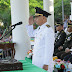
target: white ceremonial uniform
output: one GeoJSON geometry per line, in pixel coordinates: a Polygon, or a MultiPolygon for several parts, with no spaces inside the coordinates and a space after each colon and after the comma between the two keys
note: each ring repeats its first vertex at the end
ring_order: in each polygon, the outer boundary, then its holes
{"type": "Polygon", "coordinates": [[[43,65],[48,65],[48,72],[52,72],[53,70],[53,58],[54,44],[54,39],[55,41],[54,36],[54,32],[52,28],[53,27],[49,27],[45,26],[48,25],[47,21],[46,23],[38,27],[36,30],[33,30],[33,25],[31,25],[27,26],[27,31],[29,36],[31,37],[35,37],[35,42],[33,51],[33,55],[32,64],[33,64],[41,68],[43,68],[43,65]],[[40,27],[40,30],[39,28],[40,27]]]}

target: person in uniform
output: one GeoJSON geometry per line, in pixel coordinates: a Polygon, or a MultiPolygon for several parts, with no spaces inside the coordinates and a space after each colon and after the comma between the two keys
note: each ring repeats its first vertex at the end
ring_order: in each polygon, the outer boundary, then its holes
{"type": "Polygon", "coordinates": [[[56,25],[56,30],[59,32],[55,40],[54,47],[54,55],[57,55],[55,54],[63,50],[63,49],[59,47],[62,46],[64,43],[66,36],[66,34],[63,29],[63,24],[59,22],[57,22],[56,25]]]}
{"type": "Polygon", "coordinates": [[[69,55],[64,58],[64,60],[67,59],[68,56],[69,56],[68,61],[71,62],[72,65],[72,49],[70,49],[71,54],[69,55]]]}
{"type": "Polygon", "coordinates": [[[41,68],[43,68],[43,69],[48,71],[49,72],[53,72],[53,59],[54,45],[54,39],[55,41],[54,36],[54,32],[51,26],[49,24],[48,26],[47,20],[48,16],[52,15],[51,14],[43,10],[38,7],[34,8],[36,9],[36,12],[34,16],[35,19],[33,19],[33,16],[30,16],[29,21],[29,25],[27,25],[26,29],[27,27],[27,30],[29,37],[35,37],[35,40],[33,52],[32,64],[33,64],[41,68]],[[33,28],[33,26],[34,22],[39,26],[35,31],[33,28]]]}
{"type": "Polygon", "coordinates": [[[70,51],[70,50],[72,47],[72,24],[70,23],[68,23],[68,27],[67,30],[69,33],[66,37],[65,41],[62,47],[61,45],[60,47],[63,48],[64,51],[60,52],[55,55],[59,56],[57,57],[63,59],[65,56],[71,54],[70,51]]]}
{"type": "Polygon", "coordinates": [[[66,55],[63,60],[66,61],[70,61],[72,64],[72,49],[70,49],[70,54],[66,55]]]}

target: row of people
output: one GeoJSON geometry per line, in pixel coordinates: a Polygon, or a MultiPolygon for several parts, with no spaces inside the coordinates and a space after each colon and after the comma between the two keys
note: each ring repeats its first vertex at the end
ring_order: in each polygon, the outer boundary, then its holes
{"type": "Polygon", "coordinates": [[[66,61],[70,58],[71,61],[72,55],[71,50],[72,52],[71,47],[72,49],[72,23],[68,23],[68,29],[67,27],[68,34],[65,33],[63,29],[63,26],[59,21],[56,25],[56,30],[59,31],[59,32],[55,40],[54,49],[54,55],[55,55],[59,58],[63,60],[64,59],[66,61]],[[68,56],[67,57],[67,55],[68,55],[68,56]]]}

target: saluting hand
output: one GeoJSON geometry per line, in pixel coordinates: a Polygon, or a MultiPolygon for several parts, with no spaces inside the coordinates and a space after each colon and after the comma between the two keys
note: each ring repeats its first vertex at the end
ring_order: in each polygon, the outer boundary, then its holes
{"type": "Polygon", "coordinates": [[[29,25],[33,25],[34,23],[34,21],[33,16],[30,16],[29,19],[29,25]]]}

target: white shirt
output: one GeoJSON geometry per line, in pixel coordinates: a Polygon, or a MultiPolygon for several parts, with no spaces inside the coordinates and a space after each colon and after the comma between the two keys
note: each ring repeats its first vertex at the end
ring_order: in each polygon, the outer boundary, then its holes
{"type": "MultiPolygon", "coordinates": [[[[49,27],[45,26],[48,25],[47,21],[45,24],[44,22],[44,24],[40,26],[35,30],[33,29],[33,25],[29,25],[27,26],[27,30],[29,37],[35,37],[35,42],[33,51],[33,55],[39,57],[43,57],[43,63],[41,64],[45,65],[43,64],[48,65],[50,65],[53,59],[52,56],[53,58],[54,44],[54,40],[55,40],[54,36],[54,32],[52,28],[53,27],[49,27]],[[40,29],[38,28],[40,27],[40,29]]],[[[34,60],[35,60],[35,59],[34,58],[34,60]]]]}

